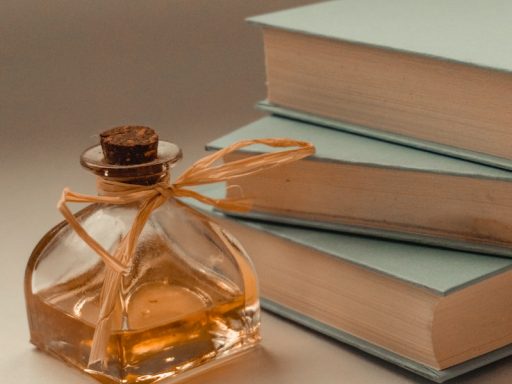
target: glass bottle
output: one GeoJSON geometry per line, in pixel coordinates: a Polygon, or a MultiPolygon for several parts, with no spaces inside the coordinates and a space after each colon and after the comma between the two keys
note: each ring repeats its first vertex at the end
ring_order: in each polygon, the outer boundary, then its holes
{"type": "MultiPolygon", "coordinates": [[[[105,360],[97,364],[88,364],[94,331],[98,316],[103,282],[109,271],[99,256],[88,247],[66,222],[59,223],[41,239],[30,257],[25,273],[25,291],[31,338],[31,342],[40,349],[91,375],[102,383],[153,383],[165,378],[180,377],[180,373],[206,367],[258,345],[259,338],[259,302],[257,280],[250,260],[237,240],[206,216],[173,198],[169,198],[164,204],[152,212],[139,238],[129,273],[123,275],[113,312],[105,360]]],[[[168,177],[170,168],[181,156],[180,149],[173,144],[160,141],[158,145],[158,159],[147,163],[132,165],[111,165],[104,161],[100,145],[85,151],[81,157],[81,164],[99,177],[124,183],[150,185],[168,177]]],[[[131,226],[140,203],[125,205],[92,204],[76,214],[79,223],[103,248],[112,253],[131,226]]]]}

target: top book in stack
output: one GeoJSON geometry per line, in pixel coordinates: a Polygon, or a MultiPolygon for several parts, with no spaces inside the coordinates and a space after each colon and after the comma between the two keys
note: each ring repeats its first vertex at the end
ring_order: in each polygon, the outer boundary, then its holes
{"type": "Polygon", "coordinates": [[[263,26],[266,56],[268,91],[267,100],[259,105],[268,111],[336,128],[512,170],[512,126],[512,51],[510,47],[512,3],[498,0],[434,0],[430,1],[392,0],[343,0],[317,4],[255,17],[248,20],[263,26]]]}

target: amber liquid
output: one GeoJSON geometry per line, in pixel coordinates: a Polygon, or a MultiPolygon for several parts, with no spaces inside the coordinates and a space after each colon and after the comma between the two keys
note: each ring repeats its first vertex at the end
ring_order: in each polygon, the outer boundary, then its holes
{"type": "Polygon", "coordinates": [[[222,304],[206,307],[201,299],[194,293],[183,287],[153,286],[145,289],[131,310],[132,330],[114,330],[110,336],[107,353],[108,359],[106,366],[87,367],[88,359],[95,327],[86,319],[73,316],[73,308],[63,309],[51,304],[43,297],[35,295],[32,302],[31,331],[32,343],[44,350],[87,372],[103,383],[151,383],[176,374],[186,369],[203,364],[226,353],[243,350],[259,340],[258,329],[242,323],[251,320],[247,313],[244,297],[222,304]]]}

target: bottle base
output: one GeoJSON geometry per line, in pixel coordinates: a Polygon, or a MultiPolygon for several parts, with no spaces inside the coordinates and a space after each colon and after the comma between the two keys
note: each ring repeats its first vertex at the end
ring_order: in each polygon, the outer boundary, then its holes
{"type": "Polygon", "coordinates": [[[141,376],[137,375],[131,375],[121,378],[112,377],[103,373],[94,370],[84,369],[76,364],[74,360],[65,358],[65,357],[45,348],[31,340],[31,343],[39,350],[57,359],[91,377],[103,384],[151,384],[163,381],[170,384],[174,384],[212,369],[216,368],[234,360],[241,356],[254,351],[260,348],[260,342],[261,338],[258,332],[246,340],[243,345],[221,353],[216,354],[212,353],[194,361],[190,361],[178,366],[174,366],[168,371],[145,375],[141,376]]]}

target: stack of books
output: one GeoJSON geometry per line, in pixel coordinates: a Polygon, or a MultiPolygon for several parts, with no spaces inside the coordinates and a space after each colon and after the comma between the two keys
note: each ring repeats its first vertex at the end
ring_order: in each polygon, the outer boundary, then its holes
{"type": "MultiPolygon", "coordinates": [[[[253,210],[242,218],[217,217],[232,232],[249,252],[259,274],[263,307],[440,383],[512,353],[512,171],[512,58],[508,33],[512,4],[496,0],[413,1],[409,0],[343,0],[317,4],[250,18],[263,29],[269,96],[258,105],[271,114],[207,145],[213,151],[239,140],[263,137],[286,137],[313,142],[318,150],[314,157],[230,182],[241,188],[228,188],[226,193],[242,190],[254,203],[253,210]]],[[[258,145],[226,156],[226,162],[269,150],[258,145]]]]}

